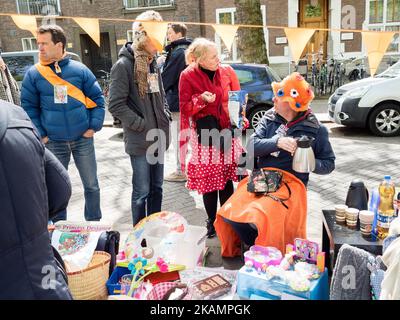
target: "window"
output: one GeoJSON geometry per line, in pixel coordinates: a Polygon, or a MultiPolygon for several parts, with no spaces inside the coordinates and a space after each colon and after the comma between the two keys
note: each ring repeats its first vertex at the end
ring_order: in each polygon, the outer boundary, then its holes
{"type": "Polygon", "coordinates": [[[251,82],[253,82],[253,74],[251,71],[242,69],[235,69],[235,72],[241,85],[247,84],[251,82]]]}
{"type": "Polygon", "coordinates": [[[23,51],[37,50],[38,49],[36,39],[34,38],[22,38],[22,43],[23,51]]]}
{"type": "MultiPolygon", "coordinates": [[[[378,31],[400,31],[400,0],[366,0],[367,7],[368,29],[378,31]]],[[[393,38],[392,42],[389,46],[387,50],[388,53],[399,52],[400,48],[399,42],[400,40],[398,32],[393,38]]]]}
{"type": "MultiPolygon", "coordinates": [[[[222,61],[226,60],[229,61],[238,61],[237,52],[237,35],[232,45],[231,51],[228,50],[219,35],[215,32],[215,41],[217,45],[219,54],[222,61]]],[[[235,24],[235,16],[236,8],[225,8],[223,9],[216,9],[216,18],[217,24],[235,24]]]]}
{"type": "MultiPolygon", "coordinates": [[[[231,51],[228,50],[218,34],[216,32],[215,37],[215,41],[217,45],[219,54],[222,61],[226,60],[227,61],[241,61],[238,57],[237,40],[237,34],[234,40],[232,46],[231,51]]],[[[235,24],[236,17],[236,8],[222,8],[220,9],[216,9],[216,22],[222,24],[235,24]]],[[[263,25],[266,25],[266,6],[262,5],[260,8],[262,13],[263,25]]],[[[269,45],[268,41],[269,37],[268,36],[268,32],[267,28],[264,28],[264,37],[266,45],[267,51],[269,45]]]]}
{"type": "Polygon", "coordinates": [[[382,23],[383,21],[383,8],[384,0],[371,0],[369,3],[369,9],[370,7],[369,15],[369,19],[370,23],[382,23]]]}
{"type": "Polygon", "coordinates": [[[22,81],[25,74],[29,68],[33,65],[34,65],[34,58],[31,54],[26,56],[8,56],[10,57],[3,56],[3,59],[16,81],[22,81]]]}
{"type": "Polygon", "coordinates": [[[156,7],[171,6],[175,3],[174,2],[173,0],[125,0],[125,8],[128,9],[146,8],[151,7],[156,7]]]}
{"type": "Polygon", "coordinates": [[[22,14],[43,15],[59,15],[60,13],[60,5],[59,0],[17,0],[18,13],[22,14]]]}
{"type": "Polygon", "coordinates": [[[387,22],[400,22],[400,0],[388,0],[387,3],[387,22]]]}

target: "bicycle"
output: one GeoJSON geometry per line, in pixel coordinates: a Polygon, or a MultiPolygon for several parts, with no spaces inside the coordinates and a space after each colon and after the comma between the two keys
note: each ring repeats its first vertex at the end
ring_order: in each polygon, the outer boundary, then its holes
{"type": "MultiPolygon", "coordinates": [[[[109,92],[111,81],[111,77],[109,72],[103,70],[99,70],[99,72],[104,74],[99,81],[99,83],[103,93],[105,101],[105,107],[107,107],[109,103],[109,92]]],[[[122,128],[122,124],[121,120],[113,116],[113,127],[118,128],[122,128]]]]}
{"type": "Polygon", "coordinates": [[[105,100],[105,104],[107,107],[109,100],[109,88],[111,83],[111,79],[110,74],[109,72],[103,70],[99,70],[100,74],[101,73],[105,75],[101,76],[100,80],[98,81],[103,93],[105,100]]]}

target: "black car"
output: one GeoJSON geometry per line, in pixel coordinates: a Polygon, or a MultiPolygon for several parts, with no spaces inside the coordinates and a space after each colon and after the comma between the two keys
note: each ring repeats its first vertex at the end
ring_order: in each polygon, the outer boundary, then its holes
{"type": "Polygon", "coordinates": [[[273,69],[266,65],[259,64],[228,63],[235,71],[238,77],[242,91],[245,90],[248,94],[248,101],[246,111],[246,116],[250,123],[250,128],[254,129],[262,118],[268,109],[270,109],[273,105],[272,99],[273,95],[271,84],[273,81],[280,82],[281,80],[279,76],[273,69]]]}

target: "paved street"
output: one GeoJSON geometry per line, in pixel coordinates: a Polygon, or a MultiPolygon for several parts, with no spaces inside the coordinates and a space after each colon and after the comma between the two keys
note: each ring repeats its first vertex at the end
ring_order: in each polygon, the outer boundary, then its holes
{"type": "MultiPolygon", "coordinates": [[[[308,191],[308,239],[321,242],[322,223],[321,218],[321,210],[325,208],[333,208],[333,204],[344,203],[350,181],[357,178],[363,180],[369,190],[377,186],[386,174],[391,174],[397,186],[400,187],[400,137],[384,138],[372,136],[367,130],[348,128],[331,123],[326,123],[330,133],[330,139],[337,158],[335,171],[327,176],[311,175],[308,191]]],[[[98,165],[98,173],[101,190],[101,203],[103,214],[103,220],[114,224],[114,229],[120,231],[123,239],[131,228],[130,200],[131,196],[131,170],[129,158],[125,153],[121,135],[122,129],[117,129],[110,127],[104,127],[102,131],[96,134],[96,149],[98,165]]],[[[183,215],[190,224],[203,225],[206,217],[201,197],[194,192],[189,192],[182,183],[176,183],[164,182],[164,193],[163,210],[175,211],[183,215]]],[[[83,191],[78,173],[74,165],[71,165],[69,171],[73,186],[73,192],[69,207],[69,220],[82,220],[84,203],[83,198],[83,191]]],[[[218,239],[208,240],[207,245],[211,247],[210,265],[215,266],[221,265],[222,261],[219,256],[218,239]]],[[[314,102],[313,109],[321,120],[325,122],[326,99],[314,102]]],[[[174,153],[171,147],[167,155],[165,170],[166,175],[172,171],[175,163],[174,153]]],[[[106,124],[110,123],[109,114],[106,118],[106,124]]]]}

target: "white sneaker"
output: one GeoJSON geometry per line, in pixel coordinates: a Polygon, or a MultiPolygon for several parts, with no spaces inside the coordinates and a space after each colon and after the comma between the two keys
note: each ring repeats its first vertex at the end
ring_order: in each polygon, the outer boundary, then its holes
{"type": "Polygon", "coordinates": [[[164,178],[165,181],[172,182],[186,182],[187,180],[187,178],[185,174],[176,172],[173,172],[164,178]]]}

